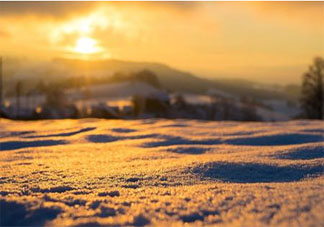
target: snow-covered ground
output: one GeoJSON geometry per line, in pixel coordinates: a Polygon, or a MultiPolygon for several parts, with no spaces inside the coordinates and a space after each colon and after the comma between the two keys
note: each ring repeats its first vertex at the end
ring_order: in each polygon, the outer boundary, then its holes
{"type": "Polygon", "coordinates": [[[20,122],[0,120],[0,191],[1,225],[92,226],[142,225],[173,226],[189,224],[193,226],[206,225],[237,226],[324,226],[324,121],[297,121],[266,123],[215,122],[186,120],[161,120],[157,119],[137,120],[108,120],[84,119],[82,120],[55,120],[20,122]]]}

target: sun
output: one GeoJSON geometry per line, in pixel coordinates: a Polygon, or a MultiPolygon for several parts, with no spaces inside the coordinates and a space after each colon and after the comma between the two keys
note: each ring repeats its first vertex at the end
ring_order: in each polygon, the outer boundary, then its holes
{"type": "Polygon", "coordinates": [[[77,41],[75,46],[74,51],[81,54],[93,54],[99,52],[99,48],[97,46],[97,41],[91,38],[87,37],[80,37],[77,41]]]}

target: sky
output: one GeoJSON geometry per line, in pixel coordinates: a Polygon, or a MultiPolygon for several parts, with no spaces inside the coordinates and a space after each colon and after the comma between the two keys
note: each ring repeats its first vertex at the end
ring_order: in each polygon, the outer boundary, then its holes
{"type": "Polygon", "coordinates": [[[183,70],[192,72],[198,75],[213,78],[229,78],[252,79],[260,82],[273,83],[297,83],[315,56],[324,56],[324,2],[0,2],[0,54],[4,56],[17,57],[25,57],[37,59],[50,59],[59,57],[87,59],[91,60],[104,59],[117,59],[135,61],[158,62],[183,70]]]}

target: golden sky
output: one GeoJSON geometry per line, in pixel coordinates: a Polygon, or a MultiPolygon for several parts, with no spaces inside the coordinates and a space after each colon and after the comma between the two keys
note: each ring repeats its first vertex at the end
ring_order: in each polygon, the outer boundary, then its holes
{"type": "Polygon", "coordinates": [[[231,77],[251,79],[262,81],[280,80],[284,82],[293,82],[300,79],[300,75],[305,70],[315,56],[324,56],[324,2],[10,2],[0,2],[0,53],[5,56],[23,56],[44,59],[58,57],[81,58],[93,59],[112,58],[125,60],[159,62],[200,75],[212,77],[231,77]]]}

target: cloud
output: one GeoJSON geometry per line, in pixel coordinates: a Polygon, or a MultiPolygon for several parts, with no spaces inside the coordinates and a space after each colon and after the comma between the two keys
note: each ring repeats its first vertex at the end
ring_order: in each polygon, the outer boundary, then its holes
{"type": "Polygon", "coordinates": [[[170,1],[160,1],[162,2],[157,1],[155,2],[140,2],[143,4],[148,6],[159,7],[170,8],[182,10],[193,10],[200,6],[202,4],[198,2],[174,1],[168,2],[170,1]]]}
{"type": "Polygon", "coordinates": [[[291,23],[294,23],[299,26],[301,25],[308,26],[318,26],[323,28],[324,24],[324,2],[252,2],[250,5],[259,15],[267,17],[277,21],[283,21],[291,23]]]}
{"type": "Polygon", "coordinates": [[[78,14],[82,14],[90,12],[99,5],[102,7],[108,7],[112,6],[117,7],[123,7],[142,6],[147,9],[147,7],[154,8],[174,9],[184,11],[189,11],[196,8],[200,4],[193,2],[60,2],[62,1],[56,2],[53,1],[49,2],[0,2],[0,16],[13,16],[17,17],[29,15],[36,16],[42,16],[65,19],[67,17],[78,14]]]}
{"type": "Polygon", "coordinates": [[[89,12],[97,6],[98,2],[0,2],[0,16],[13,16],[17,17],[29,15],[36,16],[44,16],[57,18],[61,18],[63,19],[73,14],[80,14],[89,12]]]}
{"type": "Polygon", "coordinates": [[[0,30],[0,38],[9,38],[11,36],[9,32],[4,30],[0,30]]]}

